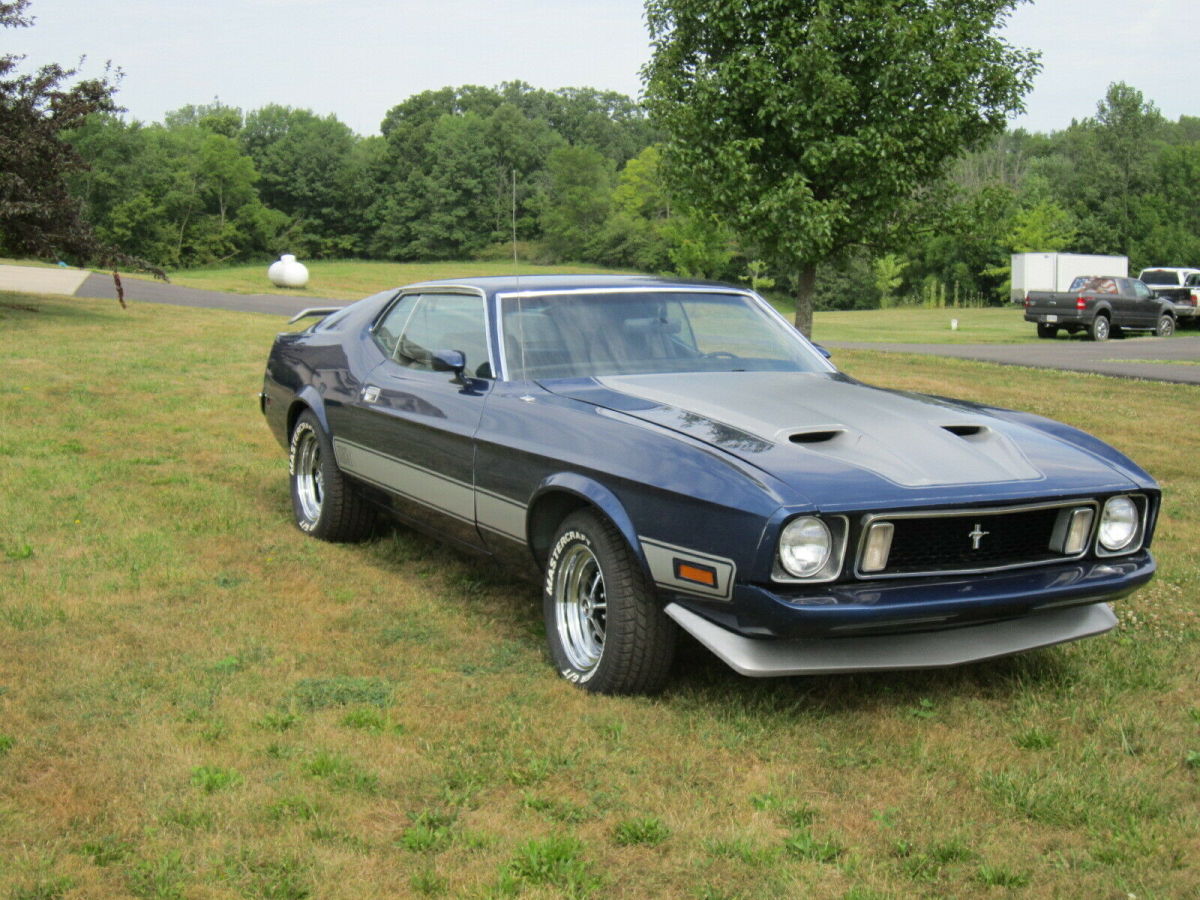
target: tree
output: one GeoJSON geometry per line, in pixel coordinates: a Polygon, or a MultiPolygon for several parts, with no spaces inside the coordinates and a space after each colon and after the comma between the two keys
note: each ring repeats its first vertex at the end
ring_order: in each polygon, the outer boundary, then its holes
{"type": "Polygon", "coordinates": [[[1011,47],[993,32],[1020,0],[797,0],[647,0],[647,17],[655,53],[643,72],[652,119],[668,134],[665,157],[668,177],[680,199],[729,223],[750,252],[782,276],[796,297],[796,326],[809,335],[817,264],[886,234],[899,207],[922,185],[940,176],[955,157],[1003,130],[1008,113],[1018,110],[1038,66],[1036,54],[1011,47]]]}
{"type": "MultiPolygon", "coordinates": [[[[162,273],[146,263],[130,257],[101,241],[83,215],[81,200],[70,192],[67,177],[86,168],[86,164],[62,133],[82,124],[93,113],[114,112],[115,76],[106,72],[104,77],[63,84],[78,73],[55,64],[45,64],[31,74],[15,73],[22,56],[0,55],[0,246],[13,255],[55,259],[66,256],[81,264],[124,265],[162,273]]],[[[28,27],[33,22],[26,14],[31,0],[0,0],[0,27],[28,27]]]]}
{"type": "Polygon", "coordinates": [[[1154,160],[1166,124],[1154,104],[1145,100],[1141,93],[1123,82],[1110,84],[1103,100],[1098,102],[1096,116],[1072,125],[1064,136],[1064,155],[1069,165],[1057,184],[1079,222],[1082,239],[1092,252],[1138,256],[1138,237],[1152,229],[1161,202],[1157,197],[1148,205],[1143,200],[1156,192],[1154,160]]]}
{"type": "Polygon", "coordinates": [[[547,162],[545,188],[539,202],[541,223],[547,246],[557,259],[578,261],[593,255],[611,206],[614,181],[613,164],[597,150],[590,147],[562,146],[551,153],[547,162]]]}

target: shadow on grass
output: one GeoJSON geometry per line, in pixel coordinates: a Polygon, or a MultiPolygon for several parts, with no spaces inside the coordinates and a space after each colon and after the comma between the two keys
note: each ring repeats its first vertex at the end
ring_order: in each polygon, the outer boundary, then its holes
{"type": "Polygon", "coordinates": [[[112,309],[102,308],[92,301],[83,302],[67,297],[57,297],[0,291],[0,320],[5,322],[6,328],[28,323],[45,324],[47,320],[55,320],[57,324],[82,324],[113,321],[112,312],[122,312],[114,299],[112,309]]]}
{"type": "MultiPolygon", "coordinates": [[[[1077,661],[1055,647],[1014,656],[951,668],[757,679],[740,676],[688,635],[682,632],[677,657],[667,686],[659,701],[678,708],[735,706],[752,714],[814,719],[858,712],[875,707],[886,710],[905,709],[925,701],[969,695],[996,698],[1014,697],[1028,690],[1053,693],[1069,690],[1080,678],[1077,661]]],[[[496,637],[517,640],[546,659],[545,677],[555,677],[547,655],[541,611],[541,587],[536,576],[498,565],[493,558],[454,549],[420,531],[381,519],[374,536],[357,547],[365,564],[396,578],[413,579],[419,569],[435,569],[449,588],[438,601],[450,604],[460,612],[511,625],[496,637]]],[[[280,520],[280,528],[292,528],[287,494],[264,482],[258,498],[261,507],[280,520]]]]}
{"type": "MultiPolygon", "coordinates": [[[[755,679],[738,675],[688,635],[682,633],[677,658],[661,701],[675,707],[735,707],[761,714],[779,714],[790,719],[835,716],[871,708],[898,709],[911,707],[925,700],[967,695],[1000,698],[1013,697],[1029,690],[1054,693],[1068,689],[1078,678],[1077,662],[1054,648],[959,667],[905,671],[755,679]]],[[[546,656],[538,581],[497,565],[490,559],[463,555],[420,533],[398,525],[365,546],[372,564],[400,576],[411,575],[413,563],[436,566],[450,585],[463,586],[445,599],[465,612],[479,613],[492,621],[511,622],[510,636],[546,656]]],[[[547,660],[546,677],[555,677],[547,660]]]]}
{"type": "Polygon", "coordinates": [[[1078,676],[1075,662],[1056,649],[1038,650],[1016,656],[948,668],[753,679],[738,675],[690,637],[684,637],[664,700],[698,706],[734,701],[737,707],[760,714],[777,713],[792,718],[820,718],[860,712],[869,708],[891,709],[909,708],[944,697],[980,696],[1009,699],[1030,690],[1055,693],[1068,688],[1078,676]]]}

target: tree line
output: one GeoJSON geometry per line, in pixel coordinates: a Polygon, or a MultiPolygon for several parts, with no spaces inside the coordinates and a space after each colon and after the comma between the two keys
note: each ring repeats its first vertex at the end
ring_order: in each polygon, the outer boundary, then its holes
{"type": "MultiPolygon", "coordinates": [[[[775,276],[721,222],[674,203],[662,176],[661,138],[638,103],[622,95],[585,88],[547,91],[514,81],[494,88],[466,86],[419,93],[390,109],[377,136],[360,137],[335,117],[274,105],[247,112],[218,104],[185,107],[152,124],[128,121],[111,112],[95,114],[67,135],[89,167],[68,180],[100,237],[130,255],[169,268],[273,258],[285,250],[307,258],[366,258],[395,260],[510,259],[514,226],[521,258],[531,262],[576,262],[744,281],[769,290],[775,276]]],[[[1134,87],[1112,84],[1094,115],[1051,134],[1010,131],[958,161],[948,176],[922,189],[896,215],[885,242],[849,247],[819,267],[816,308],[867,308],[903,303],[934,305],[979,304],[1006,298],[1009,253],[1037,250],[1128,255],[1132,266],[1200,263],[1200,208],[1191,197],[1200,174],[1200,117],[1168,121],[1134,87]]]]}

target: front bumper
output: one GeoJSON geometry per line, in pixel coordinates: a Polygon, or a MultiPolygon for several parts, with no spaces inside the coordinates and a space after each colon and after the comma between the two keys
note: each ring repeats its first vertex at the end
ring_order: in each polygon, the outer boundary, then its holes
{"type": "Polygon", "coordinates": [[[667,605],[665,612],[730,667],[745,676],[762,677],[945,667],[986,660],[1071,641],[1107,632],[1116,624],[1116,617],[1105,603],[1050,611],[1017,619],[940,631],[839,639],[758,640],[735,634],[676,604],[667,605]]]}
{"type": "Polygon", "coordinates": [[[708,602],[676,597],[675,602],[728,631],[753,639],[832,639],[933,631],[1015,619],[1052,610],[1115,601],[1149,582],[1156,569],[1155,561],[1146,549],[1127,557],[1099,560],[1093,559],[981,574],[860,582],[815,586],[803,592],[774,590],[755,584],[736,584],[731,602],[708,602]]]}

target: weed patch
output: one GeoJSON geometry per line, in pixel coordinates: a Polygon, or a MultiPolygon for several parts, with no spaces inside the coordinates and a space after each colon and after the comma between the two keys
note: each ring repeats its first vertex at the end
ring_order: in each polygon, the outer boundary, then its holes
{"type": "Polygon", "coordinates": [[[313,678],[301,680],[291,690],[289,698],[301,708],[308,711],[323,709],[328,707],[360,704],[384,707],[390,704],[392,697],[392,688],[380,678],[335,677],[331,678],[313,678]]]}

